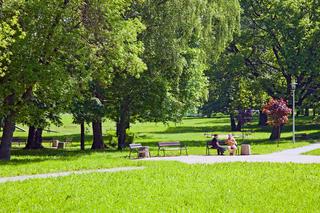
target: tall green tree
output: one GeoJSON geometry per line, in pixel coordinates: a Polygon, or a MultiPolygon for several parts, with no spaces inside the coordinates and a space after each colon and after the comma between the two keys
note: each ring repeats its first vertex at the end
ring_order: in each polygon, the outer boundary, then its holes
{"type": "Polygon", "coordinates": [[[140,36],[145,48],[143,59],[149,69],[136,78],[117,78],[109,92],[109,97],[113,97],[112,103],[109,107],[109,116],[117,122],[118,138],[118,148],[122,149],[125,144],[125,133],[130,123],[137,120],[146,121],[157,121],[166,122],[170,120],[179,121],[187,112],[200,106],[207,96],[207,79],[203,73],[208,67],[209,62],[216,60],[221,52],[232,38],[233,34],[237,32],[239,25],[239,5],[237,1],[200,1],[188,0],[178,1],[174,0],[166,1],[152,1],[146,0],[141,8],[137,7],[142,17],[142,21],[146,25],[146,29],[140,36]]]}
{"type": "Polygon", "coordinates": [[[0,149],[0,159],[5,160],[10,160],[10,145],[14,129],[14,125],[21,112],[26,111],[34,93],[44,89],[46,86],[46,91],[59,91],[60,85],[69,84],[68,79],[71,73],[65,67],[69,60],[73,60],[70,53],[79,52],[81,46],[76,40],[79,36],[81,29],[78,24],[80,19],[79,6],[80,1],[61,1],[57,0],[51,1],[25,1],[16,0],[12,1],[5,1],[2,6],[2,16],[11,18],[13,13],[17,15],[17,22],[24,33],[24,38],[17,34],[11,34],[15,42],[11,45],[5,48],[7,52],[10,52],[10,62],[7,66],[5,71],[0,78],[0,82],[2,90],[0,91],[1,107],[1,112],[5,118],[3,132],[0,149]]]}
{"type": "MultiPolygon", "coordinates": [[[[113,97],[106,97],[105,92],[111,84],[115,76],[120,76],[125,79],[128,76],[137,76],[146,69],[146,65],[142,60],[140,56],[143,51],[143,43],[138,40],[138,36],[145,28],[138,16],[134,15],[134,6],[141,4],[141,1],[127,0],[123,1],[117,0],[108,1],[104,3],[94,0],[86,0],[82,9],[82,20],[88,35],[88,42],[91,46],[94,53],[87,63],[92,73],[92,77],[90,89],[91,97],[99,100],[102,105],[106,106],[113,97]]],[[[94,135],[93,140],[92,149],[104,149],[102,133],[102,119],[103,115],[100,114],[92,119],[93,133],[94,135]]]]}

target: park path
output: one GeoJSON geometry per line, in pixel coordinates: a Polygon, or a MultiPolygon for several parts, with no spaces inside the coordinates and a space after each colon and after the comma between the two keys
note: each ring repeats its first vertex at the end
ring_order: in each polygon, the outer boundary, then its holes
{"type": "Polygon", "coordinates": [[[316,149],[320,149],[320,143],[313,144],[298,148],[290,149],[282,151],[269,154],[261,155],[251,155],[245,156],[241,155],[237,156],[207,156],[191,155],[187,156],[165,157],[157,157],[142,159],[145,160],[153,160],[157,161],[162,160],[177,161],[189,164],[211,164],[215,163],[236,162],[271,162],[288,163],[292,162],[293,163],[301,163],[305,164],[314,163],[320,163],[320,156],[300,155],[303,153],[316,149]]]}
{"type": "Polygon", "coordinates": [[[119,167],[117,168],[102,169],[90,170],[70,171],[54,173],[40,174],[31,175],[27,175],[11,177],[4,177],[0,178],[0,183],[11,182],[22,181],[30,179],[43,178],[47,178],[58,177],[74,175],[86,174],[95,173],[104,173],[117,172],[124,171],[141,170],[145,168],[146,167],[119,167]]]}

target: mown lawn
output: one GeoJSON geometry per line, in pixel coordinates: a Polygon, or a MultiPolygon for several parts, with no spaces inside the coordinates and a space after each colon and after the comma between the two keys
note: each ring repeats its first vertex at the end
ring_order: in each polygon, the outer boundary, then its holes
{"type": "Polygon", "coordinates": [[[1,195],[0,200],[0,212],[6,212],[319,212],[320,206],[320,166],[316,165],[285,164],[269,163],[235,163],[207,165],[190,165],[174,162],[147,162],[144,170],[113,173],[77,175],[65,177],[45,179],[36,179],[19,182],[0,184],[1,195]]]}

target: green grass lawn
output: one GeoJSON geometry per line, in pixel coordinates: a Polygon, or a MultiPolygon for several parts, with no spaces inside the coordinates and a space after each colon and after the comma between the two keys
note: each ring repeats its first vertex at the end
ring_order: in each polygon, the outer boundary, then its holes
{"type": "Polygon", "coordinates": [[[315,149],[317,150],[314,150],[304,153],[306,155],[314,155],[319,156],[320,154],[320,149],[315,149]]]}
{"type": "Polygon", "coordinates": [[[113,173],[98,173],[46,179],[36,179],[19,182],[0,184],[1,198],[0,212],[7,212],[319,212],[320,206],[320,195],[319,191],[320,185],[320,166],[316,165],[283,164],[271,163],[229,163],[209,165],[189,165],[176,162],[149,162],[144,170],[113,173]]]}

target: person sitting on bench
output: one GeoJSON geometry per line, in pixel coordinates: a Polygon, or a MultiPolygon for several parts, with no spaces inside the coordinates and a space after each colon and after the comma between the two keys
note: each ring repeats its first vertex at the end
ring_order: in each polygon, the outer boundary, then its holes
{"type": "Polygon", "coordinates": [[[226,149],[220,145],[218,139],[218,135],[216,134],[214,134],[214,136],[211,142],[212,148],[217,149],[218,155],[224,155],[224,152],[226,149]]]}
{"type": "Polygon", "coordinates": [[[237,143],[233,136],[231,135],[233,134],[228,134],[228,137],[226,141],[224,142],[228,145],[227,147],[230,154],[231,155],[235,155],[237,148],[237,143]]]}

